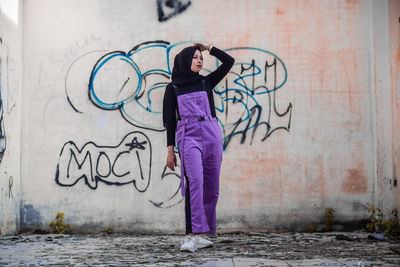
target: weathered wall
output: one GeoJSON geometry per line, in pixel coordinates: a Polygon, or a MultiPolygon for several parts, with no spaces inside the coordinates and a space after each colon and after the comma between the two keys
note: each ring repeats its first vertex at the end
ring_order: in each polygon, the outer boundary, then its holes
{"type": "Polygon", "coordinates": [[[21,12],[21,1],[2,0],[0,3],[0,234],[11,234],[16,232],[19,227],[19,218],[21,195],[20,155],[21,117],[21,59],[21,39],[22,35],[21,12]]]}
{"type": "MultiPolygon", "coordinates": [[[[234,67],[216,89],[214,95],[220,124],[224,131],[224,150],[218,209],[218,227],[225,230],[234,229],[304,229],[310,222],[319,223],[326,207],[333,207],[338,221],[356,221],[367,217],[367,209],[373,204],[383,207],[386,213],[399,204],[398,187],[393,185],[400,168],[393,168],[399,161],[399,125],[395,118],[399,116],[399,38],[392,36],[399,33],[397,1],[183,1],[25,0],[23,8],[23,50],[21,162],[22,198],[20,209],[21,229],[46,228],[59,210],[65,212],[65,220],[79,230],[94,231],[109,227],[122,231],[145,231],[181,232],[184,228],[183,202],[179,192],[179,174],[165,169],[166,139],[161,122],[161,105],[164,88],[169,79],[175,54],[194,40],[209,42],[231,54],[236,60],[234,67]]],[[[205,63],[204,74],[215,69],[219,63],[204,51],[205,63]]]]}
{"type": "MultiPolygon", "coordinates": [[[[391,176],[396,183],[400,182],[400,137],[400,95],[400,1],[393,0],[389,2],[389,10],[390,14],[389,19],[390,53],[389,57],[390,63],[390,84],[392,115],[392,145],[391,143],[392,151],[392,174],[391,176]]],[[[393,188],[392,195],[394,199],[394,204],[399,210],[400,206],[400,191],[399,186],[393,188]]]]}
{"type": "Polygon", "coordinates": [[[386,213],[390,213],[393,207],[388,204],[393,202],[393,197],[399,193],[398,188],[393,186],[395,177],[394,172],[396,163],[395,156],[392,152],[399,148],[393,144],[393,138],[399,138],[395,136],[396,127],[396,121],[399,117],[394,113],[395,109],[394,105],[396,97],[392,94],[393,90],[391,84],[395,86],[394,79],[399,77],[399,73],[391,72],[393,59],[391,51],[394,44],[399,45],[399,40],[394,41],[390,31],[395,32],[393,28],[393,12],[395,12],[399,15],[398,11],[391,11],[389,8],[396,4],[394,1],[381,3],[373,0],[373,21],[372,25],[373,37],[373,43],[371,51],[373,62],[370,66],[372,68],[372,96],[374,96],[376,128],[374,136],[376,148],[376,176],[376,191],[375,195],[376,205],[382,207],[386,213]]]}

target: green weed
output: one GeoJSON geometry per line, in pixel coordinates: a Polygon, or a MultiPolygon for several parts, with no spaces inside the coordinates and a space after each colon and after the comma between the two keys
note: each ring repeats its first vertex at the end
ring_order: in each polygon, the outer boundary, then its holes
{"type": "Polygon", "coordinates": [[[64,221],[64,213],[62,212],[58,212],[56,216],[56,220],[51,222],[49,225],[51,229],[51,232],[57,234],[68,234],[72,232],[72,226],[69,224],[65,224],[64,221]]]}

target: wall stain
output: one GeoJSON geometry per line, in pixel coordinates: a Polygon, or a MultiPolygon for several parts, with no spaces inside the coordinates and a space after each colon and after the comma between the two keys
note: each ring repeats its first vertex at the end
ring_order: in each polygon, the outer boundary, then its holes
{"type": "Polygon", "coordinates": [[[364,174],[358,170],[356,169],[349,169],[347,172],[347,176],[345,180],[343,181],[342,186],[342,191],[348,194],[363,194],[367,192],[367,180],[364,174]]]}
{"type": "Polygon", "coordinates": [[[21,230],[28,229],[40,228],[41,226],[41,216],[39,211],[34,209],[33,205],[29,204],[27,205],[23,205],[20,210],[21,226],[21,230]]]}

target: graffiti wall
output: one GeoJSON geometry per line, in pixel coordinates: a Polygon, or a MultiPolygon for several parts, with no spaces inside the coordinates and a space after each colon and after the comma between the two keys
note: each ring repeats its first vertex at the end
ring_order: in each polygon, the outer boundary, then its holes
{"type": "Polygon", "coordinates": [[[21,5],[20,1],[0,1],[0,235],[12,234],[19,230],[21,193],[20,156],[21,112],[22,107],[21,102],[21,12],[21,5]]]}
{"type": "MultiPolygon", "coordinates": [[[[398,61],[388,61],[389,53],[397,55],[400,39],[389,39],[389,30],[398,33],[398,21],[389,23],[390,18],[398,20],[399,14],[389,14],[389,6],[396,5],[396,1],[298,1],[227,1],[165,0],[151,1],[59,0],[25,0],[23,8],[22,80],[21,159],[21,175],[20,228],[24,230],[45,228],[60,210],[77,231],[98,231],[109,226],[116,231],[149,232],[184,232],[184,202],[180,192],[180,173],[166,168],[166,131],[162,123],[162,103],[165,87],[170,81],[174,57],[180,50],[194,42],[209,42],[236,58],[230,73],[213,89],[217,118],[223,133],[223,156],[217,217],[219,230],[252,229],[279,230],[302,230],[310,223],[319,224],[326,208],[334,208],[337,221],[349,222],[366,219],[370,205],[377,204],[389,210],[395,206],[394,195],[398,194],[393,167],[399,145],[392,136],[392,117],[384,117],[399,110],[391,107],[398,104],[399,76],[398,61]],[[392,66],[391,76],[379,76],[392,66]],[[381,36],[378,29],[384,26],[388,34],[381,36]],[[383,78],[384,84],[376,83],[383,78]]],[[[204,50],[204,67],[200,74],[208,75],[222,63],[204,50]]],[[[7,128],[1,122],[0,141],[0,157],[9,149],[7,128]]],[[[6,114],[3,100],[0,111],[6,114]]]]}

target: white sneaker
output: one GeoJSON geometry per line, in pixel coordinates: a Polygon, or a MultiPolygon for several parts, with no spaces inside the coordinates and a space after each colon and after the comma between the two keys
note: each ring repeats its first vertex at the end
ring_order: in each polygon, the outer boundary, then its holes
{"type": "Polygon", "coordinates": [[[198,249],[205,248],[213,246],[213,242],[204,238],[201,236],[200,235],[196,235],[195,241],[196,245],[196,246],[198,249]]]}
{"type": "Polygon", "coordinates": [[[184,242],[181,246],[180,250],[183,251],[193,252],[196,251],[197,248],[196,243],[196,236],[187,236],[184,241],[184,242]]]}

